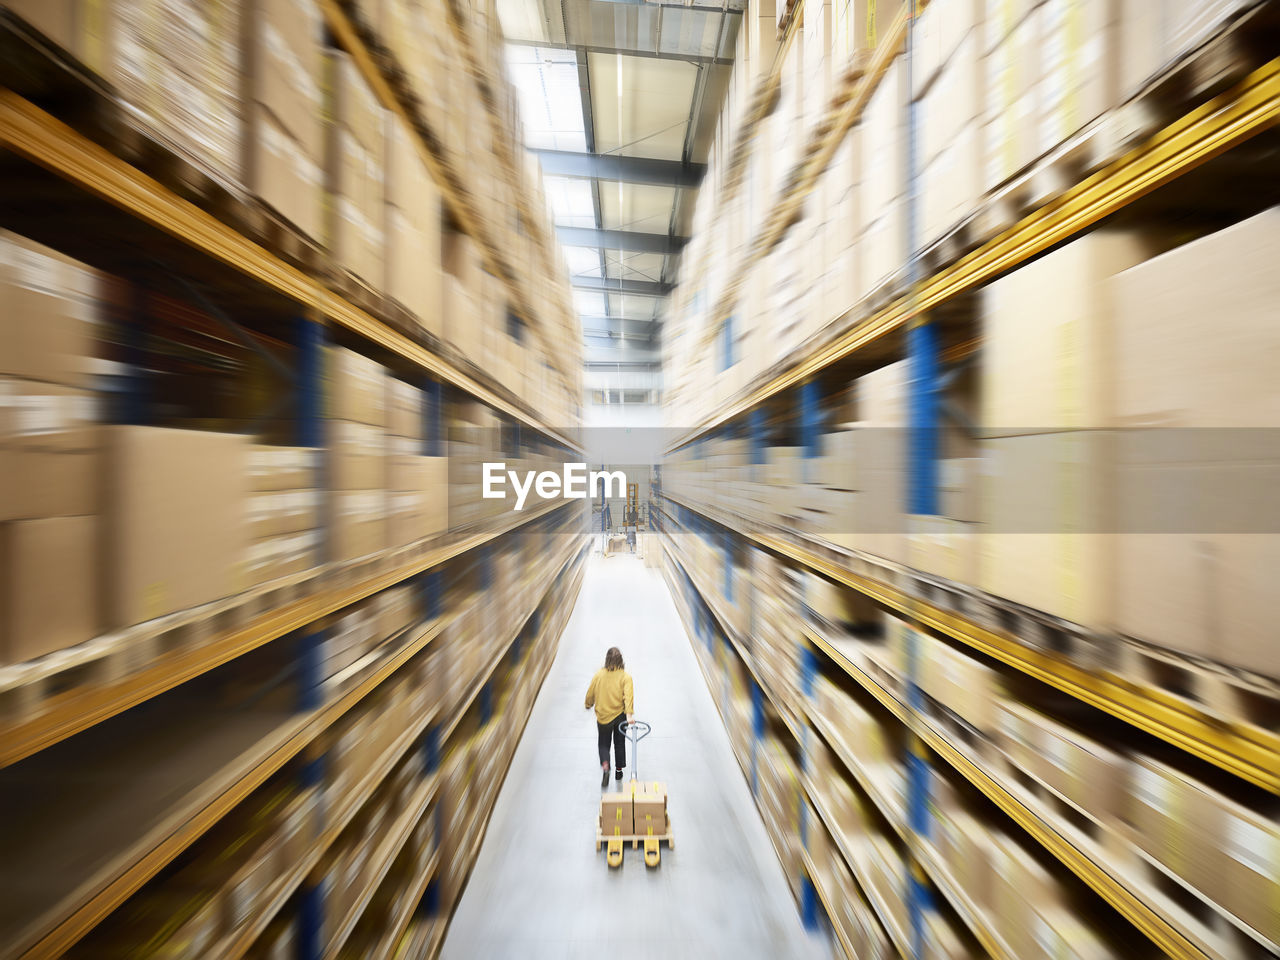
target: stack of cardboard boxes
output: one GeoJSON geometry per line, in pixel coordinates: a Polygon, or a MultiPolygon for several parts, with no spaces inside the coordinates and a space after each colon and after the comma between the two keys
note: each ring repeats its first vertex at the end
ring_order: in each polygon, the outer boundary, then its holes
{"type": "Polygon", "coordinates": [[[1109,527],[1111,514],[1106,483],[1113,384],[1109,359],[1114,328],[1120,321],[1108,277],[1148,257],[1151,248],[1141,235],[1125,232],[1095,232],[1001,278],[984,290],[981,430],[985,477],[982,514],[988,528],[981,538],[980,587],[992,593],[1087,626],[1106,627],[1110,619],[1112,586],[1109,527]]]}
{"type": "Polygon", "coordinates": [[[328,477],[331,525],[329,529],[330,561],[341,562],[355,559],[384,550],[387,543],[386,493],[388,464],[385,435],[387,411],[386,371],[381,365],[348,349],[335,347],[329,350],[327,375],[328,477]]]}
{"type": "Polygon", "coordinates": [[[249,189],[309,237],[323,237],[323,164],[325,159],[323,17],[314,0],[252,0],[247,9],[243,32],[245,129],[244,136],[244,181],[249,189]]]}
{"type": "Polygon", "coordinates": [[[941,0],[925,9],[918,28],[920,58],[912,77],[920,134],[917,160],[920,192],[919,242],[923,247],[939,237],[975,208],[980,191],[982,148],[979,120],[984,106],[981,18],[980,0],[941,0]]]}
{"type": "Polygon", "coordinates": [[[1119,539],[1115,570],[1115,627],[1125,635],[1270,675],[1278,673],[1273,624],[1280,611],[1271,573],[1280,568],[1280,524],[1274,492],[1280,472],[1280,447],[1275,438],[1280,419],[1280,395],[1272,374],[1280,349],[1273,317],[1280,290],[1272,264],[1280,253],[1280,207],[1120,272],[1108,285],[1117,317],[1110,348],[1114,366],[1115,425],[1119,436],[1115,482],[1119,539]]]}
{"type": "Polygon", "coordinates": [[[249,498],[248,445],[245,436],[153,427],[114,426],[107,429],[104,481],[105,508],[104,565],[108,626],[127,626],[230,596],[246,588],[245,562],[251,537],[246,507],[249,498]]]}
{"type": "Polygon", "coordinates": [[[859,290],[864,295],[871,292],[899,271],[906,259],[906,249],[904,197],[906,192],[906,134],[904,106],[907,100],[906,70],[901,60],[895,60],[890,66],[865,107],[861,124],[859,169],[861,174],[859,205],[862,217],[862,234],[858,241],[861,271],[859,290]]]}
{"type": "Polygon", "coordinates": [[[99,484],[102,458],[97,399],[89,388],[88,359],[96,353],[99,310],[97,273],[17,236],[0,234],[0,300],[7,306],[4,322],[0,324],[0,599],[0,663],[22,661],[90,639],[101,625],[98,583],[101,502],[99,484]]]}
{"type": "Polygon", "coordinates": [[[388,459],[388,547],[403,546],[443,532],[447,526],[448,458],[421,456],[424,421],[422,390],[392,377],[387,381],[388,389],[387,455],[388,459]]]}
{"type": "Polygon", "coordinates": [[[249,494],[247,512],[250,539],[245,566],[245,583],[252,586],[309,569],[319,563],[321,501],[323,495],[318,485],[319,451],[315,449],[253,445],[248,453],[249,494]]]}
{"type": "Polygon", "coordinates": [[[631,781],[618,792],[606,793],[601,797],[600,831],[606,838],[617,836],[664,836],[668,833],[667,818],[667,793],[665,783],[650,781],[631,781]]]}
{"type": "Polygon", "coordinates": [[[424,164],[415,131],[408,129],[399,117],[391,117],[386,151],[385,240],[385,276],[382,287],[387,294],[408,309],[423,330],[437,336],[442,335],[440,257],[441,205],[440,194],[424,164]]]}
{"type": "Polygon", "coordinates": [[[378,286],[382,281],[385,244],[384,230],[385,152],[387,145],[387,115],[348,54],[330,50],[327,57],[327,79],[329,115],[326,180],[328,194],[327,245],[338,262],[371,285],[378,286]]]}
{"type": "Polygon", "coordinates": [[[79,42],[65,44],[111,83],[130,107],[147,118],[164,137],[213,171],[236,183],[240,178],[242,137],[241,88],[241,35],[244,5],[238,0],[212,0],[206,4],[178,0],[115,0],[109,3],[52,4],[67,9],[63,19],[67,32],[76,34],[79,42]]]}
{"type": "Polygon", "coordinates": [[[479,252],[473,240],[462,231],[446,231],[441,238],[441,261],[443,268],[443,335],[447,342],[473,361],[477,359],[480,340],[478,299],[484,273],[479,252]]]}

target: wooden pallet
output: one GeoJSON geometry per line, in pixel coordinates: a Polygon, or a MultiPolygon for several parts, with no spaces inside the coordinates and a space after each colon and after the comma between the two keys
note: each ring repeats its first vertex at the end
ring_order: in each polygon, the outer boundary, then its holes
{"type": "Polygon", "coordinates": [[[630,842],[633,850],[640,848],[640,844],[647,840],[656,840],[662,843],[666,843],[669,849],[674,849],[673,834],[671,830],[671,819],[668,811],[666,818],[667,831],[661,835],[652,837],[638,834],[616,835],[605,835],[599,822],[597,828],[596,849],[598,853],[603,844],[615,839],[621,840],[624,844],[630,842]]]}
{"type": "Polygon", "coordinates": [[[1280,680],[1231,666],[1209,659],[1164,648],[1128,636],[1119,636],[1115,643],[1114,675],[1122,683],[1153,688],[1163,694],[1162,698],[1191,711],[1207,713],[1233,724],[1254,728],[1272,736],[1280,735],[1280,680]]]}
{"type": "Polygon", "coordinates": [[[326,571],[319,567],[260,586],[244,593],[119,630],[23,664],[0,668],[0,723],[17,724],[34,719],[60,699],[86,690],[119,684],[152,665],[160,658],[196,649],[218,635],[238,630],[270,611],[288,605],[315,591],[326,571]]]}
{"type": "Polygon", "coordinates": [[[1118,822],[1104,822],[1095,813],[1085,810],[1016,764],[1011,758],[997,749],[983,758],[1007,791],[1045,823],[1132,890],[1140,893],[1174,920],[1173,924],[1209,955],[1224,958],[1261,958],[1275,956],[1277,945],[1271,944],[1187,881],[1138,847],[1131,829],[1118,822]]]}

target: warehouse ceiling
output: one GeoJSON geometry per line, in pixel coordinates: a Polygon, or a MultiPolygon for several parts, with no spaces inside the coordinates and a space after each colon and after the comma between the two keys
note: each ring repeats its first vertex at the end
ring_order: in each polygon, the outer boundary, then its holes
{"type": "Polygon", "coordinates": [[[638,0],[498,0],[510,77],[517,90],[529,149],[537,156],[574,289],[576,309],[582,325],[588,369],[656,370],[660,333],[729,76],[744,1],[661,3],[638,0]]]}

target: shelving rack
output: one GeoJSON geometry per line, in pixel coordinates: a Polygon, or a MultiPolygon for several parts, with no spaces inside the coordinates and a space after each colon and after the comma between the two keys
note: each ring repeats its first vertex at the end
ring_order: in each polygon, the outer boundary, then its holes
{"type": "MultiPolygon", "coordinates": [[[[809,572],[852,591],[922,631],[953,641],[1013,676],[1032,679],[1123,722],[1137,743],[1148,736],[1271,794],[1280,794],[1280,739],[1273,725],[1240,707],[1234,713],[1121,671],[1108,656],[1105,640],[1080,629],[1044,630],[1031,611],[882,558],[833,545],[816,535],[711,501],[708,487],[697,493],[664,488],[657,516],[666,574],[713,694],[728,687],[733,664],[741,663],[756,709],[751,742],[734,746],[754,792],[767,713],[775,738],[793,747],[802,788],[797,832],[804,863],[794,889],[806,920],[820,902],[840,946],[851,957],[871,952],[841,914],[842,891],[832,887],[806,841],[806,816],[824,821],[859,889],[860,926],[870,922],[903,958],[923,955],[918,933],[891,922],[824,804],[821,787],[805,774],[808,738],[819,737],[906,850],[905,900],[943,909],[959,921],[983,955],[1019,957],[955,877],[929,837],[929,783],[939,776],[973,789],[1019,835],[1127,923],[1136,949],[1189,959],[1262,955],[1275,946],[1145,855],[1127,861],[1101,841],[1101,825],[980,740],[964,737],[921,697],[909,666],[900,689],[889,689],[864,656],[860,640],[798,608],[787,618],[799,675],[779,678],[754,653],[756,601],[733,596],[734,554],[760,550],[793,572],[809,572]],[[899,772],[922,760],[900,796],[884,788],[808,695],[814,672],[846,679],[902,739],[899,772]],[[682,545],[698,537],[711,547],[695,561],[682,545]]],[[[1215,161],[1235,157],[1234,171],[1248,170],[1251,141],[1262,140],[1251,162],[1265,165],[1280,114],[1280,59],[1275,58],[1274,4],[1258,4],[1139,92],[979,201],[958,226],[926,249],[911,241],[902,263],[919,260],[919,274],[902,273],[736,388],[694,423],[676,420],[668,454],[689,454],[695,467],[705,445],[720,440],[743,441],[755,480],[772,421],[785,419],[789,443],[814,458],[823,391],[840,391],[855,377],[899,358],[917,362],[908,396],[907,513],[935,515],[936,450],[919,439],[938,429],[940,414],[928,400],[940,392],[943,366],[981,350],[981,336],[962,301],[979,288],[1097,226],[1148,209],[1175,209],[1184,183],[1190,197],[1234,194],[1228,172],[1215,173],[1215,161]]],[[[732,266],[702,330],[690,330],[694,354],[719,355],[718,343],[746,291],[745,279],[795,229],[818,181],[907,41],[911,15],[927,5],[909,2],[871,51],[851,61],[778,196],[766,199],[767,215],[732,266]]],[[[769,93],[759,95],[733,144],[714,224],[741,187],[754,124],[772,109],[769,93]]],[[[1280,696],[1257,677],[1239,681],[1272,711],[1280,696]]],[[[778,61],[759,89],[776,93],[778,61]]],[[[727,727],[742,722],[716,694],[727,727]]]]}
{"type": "MultiPolygon", "coordinates": [[[[78,765],[81,787],[137,773],[140,792],[133,803],[113,788],[72,814],[51,807],[42,837],[9,843],[0,879],[6,889],[33,888],[0,911],[0,957],[100,955],[96,938],[119,910],[158,883],[256,792],[287,782],[314,793],[321,786],[333,732],[398,684],[412,685],[467,613],[441,595],[444,572],[472,559],[491,569],[494,548],[536,532],[554,543],[527,576],[485,660],[459,682],[451,705],[428,704],[389,742],[363,776],[331,797],[316,837],[255,903],[248,921],[209,944],[200,955],[233,958],[250,954],[267,931],[288,917],[300,958],[339,957],[373,903],[398,895],[375,955],[396,956],[414,939],[433,957],[475,856],[516,740],[504,734],[523,728],[581,584],[586,542],[573,510],[561,501],[475,523],[349,564],[329,563],[210,605],[140,625],[28,663],[0,667],[0,773],[15,784],[66,759],[78,765]],[[501,715],[505,732],[491,750],[498,773],[468,800],[474,812],[450,861],[440,845],[404,891],[390,890],[408,838],[445,796],[444,754],[491,736],[501,715]],[[322,689],[316,654],[329,617],[400,583],[412,586],[423,606],[422,618],[357,665],[352,681],[335,693],[322,689]],[[368,888],[336,923],[326,915],[323,881],[339,838],[369,812],[390,774],[420,753],[423,773],[377,847],[368,888]],[[264,655],[293,661],[297,702],[250,710],[233,723],[182,698],[222,672],[264,655]],[[169,718],[189,736],[181,763],[147,740],[144,717],[169,718]],[[75,869],[57,871],[62,836],[84,841],[75,869]],[[503,708],[495,704],[495,688],[509,685],[503,708]],[[115,818],[94,825],[91,813],[115,818]]],[[[560,452],[579,451],[572,423],[546,414],[446,344],[415,332],[343,292],[325,256],[276,244],[243,228],[242,199],[154,141],[135,153],[111,90],[5,10],[0,15],[0,150],[5,151],[4,226],[109,273],[154,282],[159,290],[210,290],[217,305],[296,353],[289,392],[300,446],[322,447],[322,348],[331,342],[353,347],[423,388],[431,403],[425,453],[441,454],[445,391],[485,405],[517,426],[514,435],[560,452]]],[[[350,55],[380,103],[405,121],[454,221],[477,242],[488,270],[503,280],[512,313],[525,321],[564,392],[576,390],[579,339],[571,334],[568,288],[535,303],[529,278],[562,275],[544,210],[519,195],[521,237],[536,259],[526,263],[503,245],[513,242],[478,214],[473,185],[408,95],[399,69],[349,3],[316,0],[333,43],[350,55]]],[[[526,182],[519,153],[506,138],[458,8],[444,4],[477,103],[494,130],[498,162],[516,184],[526,182]]]]}

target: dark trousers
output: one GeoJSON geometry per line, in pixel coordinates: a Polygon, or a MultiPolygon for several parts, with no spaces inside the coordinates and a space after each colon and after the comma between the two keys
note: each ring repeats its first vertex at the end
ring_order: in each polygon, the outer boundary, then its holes
{"type": "Polygon", "coordinates": [[[626,766],[626,754],[625,750],[626,736],[619,727],[625,716],[621,714],[606,724],[597,723],[599,760],[602,765],[608,765],[610,758],[610,742],[612,737],[613,750],[616,761],[615,768],[619,772],[626,766]]]}

